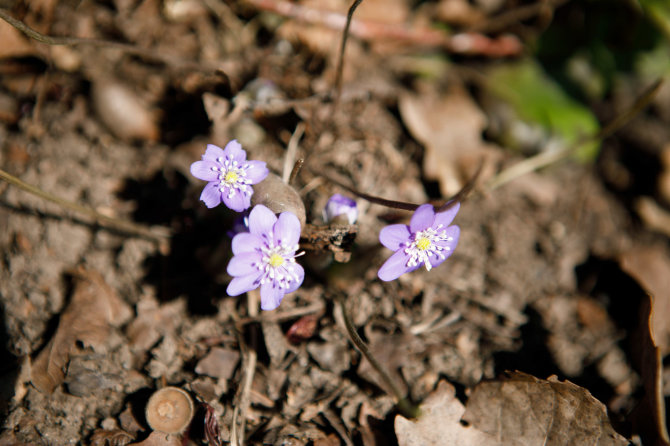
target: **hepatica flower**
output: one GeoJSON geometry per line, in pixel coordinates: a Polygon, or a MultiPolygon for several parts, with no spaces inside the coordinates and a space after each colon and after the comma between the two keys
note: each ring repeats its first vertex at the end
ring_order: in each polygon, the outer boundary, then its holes
{"type": "Polygon", "coordinates": [[[382,244],[395,252],[382,266],[378,272],[378,277],[384,281],[392,281],[405,273],[413,271],[424,265],[428,271],[440,264],[452,254],[457,245],[461,229],[456,225],[449,226],[459,210],[460,204],[458,203],[444,212],[436,213],[432,205],[424,204],[417,209],[411,219],[410,225],[396,224],[383,228],[379,237],[382,244]]]}
{"type": "Polygon", "coordinates": [[[290,212],[282,212],[278,217],[264,205],[257,205],[251,211],[249,218],[249,232],[237,234],[232,241],[232,249],[234,256],[228,264],[227,271],[233,278],[227,289],[229,296],[236,296],[254,289],[260,286],[261,306],[262,310],[272,310],[278,307],[285,294],[293,292],[302,284],[304,277],[304,270],[295,260],[301,229],[297,216],[290,212]]]}
{"type": "Polygon", "coordinates": [[[353,199],[339,194],[333,194],[328,201],[323,211],[323,217],[325,222],[328,223],[340,215],[345,216],[350,224],[354,224],[357,218],[358,214],[356,203],[353,199]]]}
{"type": "Polygon", "coordinates": [[[241,212],[250,207],[250,201],[253,191],[251,185],[256,184],[263,180],[269,172],[264,161],[246,161],[246,152],[236,140],[231,140],[224,149],[209,143],[201,161],[194,162],[191,166],[191,174],[197,178],[209,182],[203,190],[200,198],[209,209],[218,206],[221,202],[234,211],[241,212]]]}

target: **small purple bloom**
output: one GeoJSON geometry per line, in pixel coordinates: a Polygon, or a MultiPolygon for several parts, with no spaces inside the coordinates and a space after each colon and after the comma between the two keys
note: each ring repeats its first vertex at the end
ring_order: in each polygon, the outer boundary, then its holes
{"type": "Polygon", "coordinates": [[[263,180],[269,172],[264,161],[246,161],[246,153],[235,139],[228,143],[224,149],[209,143],[201,161],[194,162],[190,169],[192,175],[197,178],[209,182],[202,192],[200,199],[210,208],[218,206],[221,202],[234,211],[241,212],[250,207],[250,199],[253,192],[251,185],[256,184],[263,180]]]}
{"type": "Polygon", "coordinates": [[[424,204],[417,209],[411,219],[410,225],[396,224],[383,228],[379,237],[382,244],[395,252],[382,266],[378,272],[378,277],[384,281],[393,281],[403,274],[417,269],[423,264],[428,271],[440,264],[452,254],[457,245],[461,229],[455,225],[449,226],[458,212],[461,204],[457,203],[452,207],[444,212],[436,213],[432,205],[424,204]]]}
{"type": "Polygon", "coordinates": [[[350,224],[354,224],[357,218],[358,214],[356,202],[351,198],[338,194],[333,194],[328,201],[323,211],[323,217],[325,222],[328,223],[338,216],[345,215],[350,224]]]}
{"type": "Polygon", "coordinates": [[[261,306],[262,310],[272,310],[278,307],[285,294],[293,292],[302,284],[304,277],[304,270],[295,260],[301,229],[297,216],[290,212],[283,212],[278,217],[269,209],[262,205],[255,205],[249,216],[249,232],[237,234],[232,241],[232,249],[234,256],[228,264],[227,271],[233,278],[227,289],[229,296],[236,296],[254,289],[260,286],[261,306]]]}

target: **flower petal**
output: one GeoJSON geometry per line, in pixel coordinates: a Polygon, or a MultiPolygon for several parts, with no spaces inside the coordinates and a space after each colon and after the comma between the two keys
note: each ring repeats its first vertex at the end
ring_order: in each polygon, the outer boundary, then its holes
{"type": "Polygon", "coordinates": [[[251,252],[243,252],[234,256],[227,265],[227,273],[232,276],[235,277],[258,274],[260,273],[258,266],[260,264],[262,257],[261,253],[255,251],[251,252]]]}
{"type": "Polygon", "coordinates": [[[249,217],[249,229],[251,233],[261,237],[272,235],[272,229],[277,219],[276,215],[269,209],[263,205],[256,205],[252,210],[249,217]]]}
{"type": "Polygon", "coordinates": [[[261,297],[261,310],[273,310],[277,308],[280,304],[285,294],[285,290],[281,288],[273,281],[267,281],[261,285],[261,289],[260,293],[261,297]]]}
{"type": "Polygon", "coordinates": [[[297,245],[300,237],[301,229],[300,223],[296,215],[291,212],[282,212],[273,227],[275,242],[287,247],[292,247],[297,245]]]}
{"type": "Polygon", "coordinates": [[[252,160],[245,163],[246,169],[246,178],[250,180],[251,184],[256,184],[260,182],[268,176],[269,172],[265,162],[256,160],[252,160]]]}
{"type": "Polygon", "coordinates": [[[260,272],[258,275],[252,274],[233,278],[233,279],[229,284],[226,291],[229,296],[237,296],[241,294],[257,288],[260,282],[260,272]]]}
{"type": "Polygon", "coordinates": [[[256,251],[261,249],[261,246],[265,243],[256,235],[252,234],[248,232],[236,234],[232,241],[232,250],[234,255],[238,255],[242,253],[247,253],[256,251]]]}
{"type": "Polygon", "coordinates": [[[204,188],[199,199],[204,202],[208,208],[212,208],[217,206],[221,203],[222,199],[222,194],[219,189],[218,183],[214,182],[209,182],[204,188]]]}
{"type": "Polygon", "coordinates": [[[205,154],[203,155],[202,159],[206,161],[217,162],[218,165],[217,159],[225,156],[223,149],[213,144],[208,144],[206,150],[205,154]]]}
{"type": "Polygon", "coordinates": [[[408,243],[411,234],[408,226],[403,224],[395,224],[384,227],[380,232],[379,237],[380,242],[386,247],[396,252],[400,247],[402,243],[408,243]]]}
{"type": "Polygon", "coordinates": [[[444,226],[442,227],[447,227],[453,220],[460,209],[460,203],[457,203],[447,210],[443,212],[436,213],[435,218],[435,227],[440,224],[444,226]]]}
{"type": "Polygon", "coordinates": [[[246,151],[242,149],[241,144],[236,140],[232,140],[228,143],[223,151],[226,157],[232,157],[232,160],[236,161],[240,164],[246,160],[246,151]]]}
{"type": "Polygon", "coordinates": [[[210,161],[197,161],[191,164],[190,171],[193,176],[201,180],[208,181],[217,181],[219,172],[216,170],[211,169],[214,168],[218,168],[218,164],[214,162],[210,161]]]}
{"type": "Polygon", "coordinates": [[[304,276],[305,274],[304,270],[302,266],[297,263],[293,265],[293,271],[297,277],[297,280],[292,281],[289,286],[289,288],[285,290],[286,293],[290,293],[296,291],[302,284],[304,280],[304,276]]]}
{"type": "Polygon", "coordinates": [[[227,207],[237,212],[242,212],[250,207],[250,200],[251,194],[242,192],[238,190],[230,197],[226,190],[222,196],[222,200],[227,207]]]}
{"type": "Polygon", "coordinates": [[[409,258],[404,251],[400,250],[393,254],[381,267],[378,272],[378,277],[384,281],[391,281],[396,279],[412,269],[407,267],[407,262],[409,258]]]}
{"type": "Polygon", "coordinates": [[[432,226],[434,222],[435,216],[434,207],[430,204],[425,204],[418,207],[412,217],[409,226],[412,233],[424,230],[432,226]]]}

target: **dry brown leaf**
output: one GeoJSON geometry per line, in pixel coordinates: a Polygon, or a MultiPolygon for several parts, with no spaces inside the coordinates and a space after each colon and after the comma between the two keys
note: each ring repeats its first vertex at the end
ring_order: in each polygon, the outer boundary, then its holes
{"type": "MultiPolygon", "coordinates": [[[[484,114],[465,91],[458,87],[447,94],[440,94],[428,89],[417,94],[404,93],[399,96],[399,108],[403,121],[415,138],[425,146],[423,169],[425,176],[429,179],[439,181],[441,194],[445,197],[452,195],[462,188],[465,179],[473,175],[481,160],[497,156],[497,152],[493,145],[485,143],[482,139],[482,132],[488,123],[484,114]]],[[[484,168],[481,180],[490,175],[489,169],[484,168]]]]}
{"type": "Polygon", "coordinates": [[[230,379],[239,362],[240,356],[239,351],[217,347],[213,347],[207,355],[198,362],[195,368],[195,373],[202,375],[206,375],[214,378],[227,380],[230,379]]]}
{"type": "Polygon", "coordinates": [[[183,318],[185,313],[186,302],[181,299],[166,303],[162,305],[154,298],[150,296],[143,296],[136,306],[137,316],[126,328],[126,334],[129,339],[129,344],[134,352],[142,352],[146,351],[158,342],[164,335],[173,333],[183,318]]]}
{"type": "Polygon", "coordinates": [[[460,421],[465,409],[461,403],[455,396],[455,388],[447,382],[441,382],[431,396],[427,398],[421,408],[421,415],[415,420],[410,420],[398,415],[395,419],[394,426],[399,446],[490,446],[499,444],[495,438],[480,431],[471,426],[464,426],[460,421]]]}
{"type": "Polygon", "coordinates": [[[640,316],[640,323],[632,341],[633,345],[639,346],[633,352],[633,358],[640,371],[645,392],[642,400],[629,417],[633,424],[634,431],[639,433],[645,444],[656,445],[669,445],[670,441],[666,424],[666,411],[663,390],[663,368],[662,357],[670,350],[670,323],[667,317],[670,311],[670,260],[664,248],[656,246],[636,248],[620,257],[620,264],[623,270],[633,277],[648,293],[648,297],[643,301],[640,316]]]}
{"type": "Polygon", "coordinates": [[[544,380],[519,372],[513,372],[506,379],[481,383],[474,388],[467,403],[467,408],[462,420],[471,424],[474,428],[496,437],[503,444],[509,446],[533,446],[541,444],[546,446],[571,445],[629,445],[628,441],[613,429],[607,416],[605,406],[591,395],[587,390],[567,381],[561,382],[555,377],[544,380]]]}
{"type": "Polygon", "coordinates": [[[651,295],[653,309],[650,321],[651,334],[655,345],[661,348],[662,355],[670,354],[670,320],[668,316],[670,312],[670,257],[664,248],[660,246],[650,246],[648,247],[639,247],[628,252],[620,257],[620,264],[623,270],[635,279],[651,295]]]}
{"type": "Polygon", "coordinates": [[[32,42],[19,31],[4,20],[0,20],[0,42],[4,42],[0,47],[0,59],[19,57],[38,56],[38,52],[32,42]]]}
{"type": "Polygon", "coordinates": [[[61,316],[57,330],[49,342],[39,354],[33,364],[31,372],[31,380],[34,386],[42,392],[51,393],[65,378],[64,369],[68,362],[77,342],[98,352],[104,351],[105,344],[111,327],[120,325],[130,317],[131,313],[128,307],[105,282],[101,275],[96,271],[79,268],[75,273],[75,283],[74,292],[69,304],[61,316]]]}

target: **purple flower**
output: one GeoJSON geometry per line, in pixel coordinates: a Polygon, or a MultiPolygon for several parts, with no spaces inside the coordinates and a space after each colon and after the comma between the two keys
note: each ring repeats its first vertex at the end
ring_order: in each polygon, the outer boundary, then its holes
{"type": "Polygon", "coordinates": [[[398,224],[388,226],[382,229],[379,237],[382,244],[395,252],[382,266],[378,272],[378,277],[384,281],[391,281],[396,279],[404,273],[414,271],[424,264],[428,271],[440,264],[452,254],[458,242],[460,229],[457,225],[449,226],[459,210],[461,204],[457,203],[445,212],[435,213],[433,206],[429,204],[424,204],[417,209],[411,219],[410,225],[398,224]]]}
{"type": "Polygon", "coordinates": [[[353,199],[347,197],[339,194],[333,194],[328,201],[323,211],[323,217],[325,222],[328,223],[338,216],[342,215],[346,217],[350,224],[354,224],[357,218],[358,214],[356,203],[353,199]]]}
{"type": "Polygon", "coordinates": [[[193,176],[199,179],[209,182],[203,190],[200,198],[208,208],[213,208],[223,202],[226,206],[235,211],[240,212],[250,207],[250,199],[254,189],[250,185],[256,184],[263,180],[269,172],[264,161],[246,161],[246,153],[235,139],[228,143],[224,149],[209,143],[201,161],[194,162],[190,169],[193,176]]]}
{"type": "Polygon", "coordinates": [[[249,216],[249,232],[237,234],[232,241],[232,249],[234,256],[228,264],[227,271],[233,278],[227,289],[229,296],[237,296],[260,286],[261,306],[262,310],[272,310],[278,307],[285,294],[295,291],[302,283],[304,278],[304,270],[295,260],[301,229],[297,216],[290,212],[282,212],[278,217],[264,205],[255,205],[249,216]]]}

